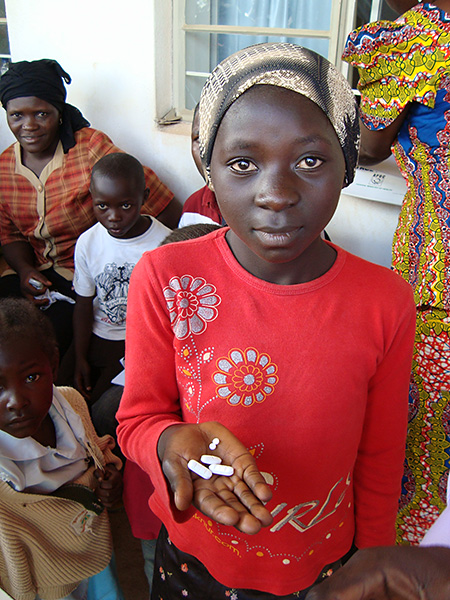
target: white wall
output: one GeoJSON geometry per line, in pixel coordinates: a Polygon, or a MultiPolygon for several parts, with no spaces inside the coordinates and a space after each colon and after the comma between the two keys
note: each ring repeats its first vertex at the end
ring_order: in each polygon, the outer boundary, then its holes
{"type": "MultiPolygon", "coordinates": [[[[166,0],[6,0],[8,26],[13,61],[55,58],[72,77],[72,84],[68,86],[68,101],[78,107],[93,126],[107,133],[120,148],[131,153],[153,169],[182,201],[202,183],[190,156],[189,126],[184,129],[185,134],[160,132],[155,123],[155,45],[154,2],[171,4],[166,0]]],[[[0,145],[2,150],[12,139],[3,117],[0,121],[0,145]]],[[[166,39],[164,27],[158,27],[159,38],[166,39]]]]}
{"type": "MultiPolygon", "coordinates": [[[[203,184],[190,156],[189,124],[172,126],[163,130],[155,124],[157,102],[160,111],[171,107],[171,33],[170,28],[171,0],[15,0],[5,0],[13,61],[55,58],[74,79],[68,90],[68,101],[78,107],[93,126],[107,133],[120,148],[133,154],[145,164],[151,167],[182,201],[203,184]]],[[[389,266],[391,240],[399,207],[343,196],[336,215],[327,229],[336,243],[357,254],[384,265],[389,266]]],[[[0,150],[4,149],[13,139],[4,119],[0,117],[0,150]]]]}

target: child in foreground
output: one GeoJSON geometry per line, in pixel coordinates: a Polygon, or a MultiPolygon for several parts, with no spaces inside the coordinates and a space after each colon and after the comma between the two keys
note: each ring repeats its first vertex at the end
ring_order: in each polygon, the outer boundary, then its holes
{"type": "Polygon", "coordinates": [[[409,286],[389,270],[367,262],[320,238],[336,208],[342,187],[352,182],[357,159],[359,135],[357,108],[349,84],[329,62],[313,52],[291,44],[270,43],[250,47],[226,59],[213,71],[203,90],[200,103],[200,148],[205,174],[228,226],[197,240],[171,244],[143,255],[131,277],[127,330],[126,385],[118,415],[118,439],[124,453],[150,474],[155,490],[149,505],[165,524],[158,539],[152,598],[166,600],[183,596],[204,599],[304,598],[309,587],[338,568],[353,549],[393,543],[407,423],[407,398],[414,332],[414,306],[409,286]],[[201,479],[186,467],[189,461],[212,453],[234,469],[234,475],[201,479]],[[210,450],[214,437],[220,441],[210,450]]]}
{"type": "Polygon", "coordinates": [[[56,340],[49,321],[32,303],[24,299],[1,299],[0,307],[0,587],[17,600],[33,600],[37,595],[44,600],[54,600],[65,597],[73,600],[94,599],[121,600],[122,596],[111,565],[112,545],[106,508],[111,507],[121,496],[122,483],[119,469],[122,463],[112,453],[113,440],[108,436],[99,439],[94,431],[84,399],[73,388],[57,388],[53,386],[58,360],[56,340]]]}
{"type": "Polygon", "coordinates": [[[113,153],[102,158],[93,167],[90,188],[95,216],[98,223],[82,234],[77,241],[75,249],[75,263],[74,286],[77,295],[74,313],[75,371],[75,386],[92,405],[111,386],[111,380],[123,369],[120,360],[125,354],[125,331],[127,296],[130,274],[143,252],[157,247],[171,230],[149,215],[142,215],[140,211],[149,194],[142,165],[132,156],[122,153],[113,153]]]}

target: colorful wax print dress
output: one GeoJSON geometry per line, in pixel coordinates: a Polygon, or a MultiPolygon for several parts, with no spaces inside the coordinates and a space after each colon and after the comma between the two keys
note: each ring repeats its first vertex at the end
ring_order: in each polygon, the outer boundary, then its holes
{"type": "Polygon", "coordinates": [[[380,21],[366,25],[349,35],[343,57],[360,71],[361,117],[368,129],[381,129],[391,124],[408,104],[408,114],[392,149],[398,165],[407,183],[407,189],[393,243],[393,268],[411,284],[414,290],[417,309],[417,331],[410,391],[410,419],[402,493],[398,523],[398,543],[418,543],[425,532],[445,506],[446,480],[450,463],[450,175],[450,15],[430,4],[419,4],[394,22],[380,21]]]}

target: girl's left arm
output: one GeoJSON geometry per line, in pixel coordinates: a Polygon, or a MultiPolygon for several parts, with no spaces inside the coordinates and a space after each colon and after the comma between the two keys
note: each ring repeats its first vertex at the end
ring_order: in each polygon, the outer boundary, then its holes
{"type": "Polygon", "coordinates": [[[384,328],[391,333],[385,333],[385,352],[369,384],[365,418],[354,473],[354,505],[356,525],[355,543],[358,548],[372,546],[393,544],[395,536],[395,520],[397,515],[404,461],[408,411],[408,395],[415,328],[415,309],[411,290],[402,282],[391,312],[391,325],[384,328]]]}

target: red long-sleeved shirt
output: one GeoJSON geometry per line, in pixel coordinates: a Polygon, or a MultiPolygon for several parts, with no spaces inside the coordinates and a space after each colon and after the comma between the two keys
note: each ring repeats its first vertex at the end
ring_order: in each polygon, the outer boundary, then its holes
{"type": "Polygon", "coordinates": [[[120,444],[124,452],[150,473],[156,490],[151,501],[152,510],[163,520],[176,547],[195,555],[216,579],[228,587],[258,589],[282,596],[312,585],[323,567],[343,555],[355,540],[357,547],[392,544],[402,470],[407,419],[407,398],[415,323],[415,311],[410,287],[394,273],[358,258],[338,248],[336,262],[326,274],[308,283],[283,287],[254,278],[237,263],[225,240],[226,228],[199,239],[165,246],[144,255],[133,272],[129,295],[126,348],[126,386],[118,414],[120,444]],[[213,522],[193,507],[181,514],[175,510],[155,451],[159,435],[169,425],[182,421],[193,423],[215,420],[222,422],[253,452],[258,467],[272,486],[273,496],[267,507],[275,515],[272,525],[252,537],[213,522]]]}

